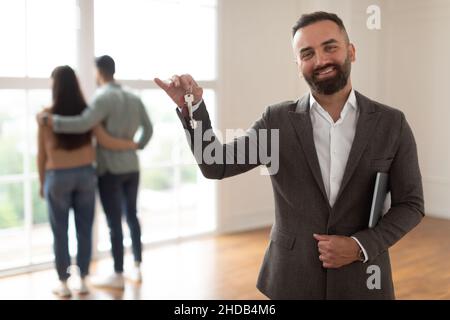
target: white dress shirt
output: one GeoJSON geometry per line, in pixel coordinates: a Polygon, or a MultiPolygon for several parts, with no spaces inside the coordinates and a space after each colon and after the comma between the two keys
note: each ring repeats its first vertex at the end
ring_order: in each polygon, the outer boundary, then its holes
{"type": "Polygon", "coordinates": [[[352,90],[342,110],[339,120],[335,123],[330,115],[315,99],[310,93],[310,114],[313,130],[314,141],[323,180],[330,206],[333,207],[336,200],[343,177],[344,172],[355,135],[359,112],[354,91],[352,90]]]}
{"type": "MultiPolygon", "coordinates": [[[[312,94],[310,94],[310,116],[312,124],[314,142],[326,193],[331,207],[335,204],[336,200],[342,181],[347,162],[354,138],[359,115],[359,110],[353,88],[341,112],[339,119],[335,122],[327,111],[317,102],[312,94]]],[[[366,263],[368,259],[367,253],[357,238],[351,237],[357,242],[364,254],[366,263]]]]}

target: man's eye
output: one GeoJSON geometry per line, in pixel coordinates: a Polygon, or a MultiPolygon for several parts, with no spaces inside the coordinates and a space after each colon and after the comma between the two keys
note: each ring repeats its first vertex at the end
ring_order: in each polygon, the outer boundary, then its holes
{"type": "Polygon", "coordinates": [[[310,59],[313,55],[313,53],[311,52],[308,52],[301,54],[301,59],[304,60],[310,59]]]}
{"type": "Polygon", "coordinates": [[[335,45],[331,46],[326,46],[325,49],[327,52],[332,52],[336,50],[337,48],[337,46],[333,46],[335,45]]]}

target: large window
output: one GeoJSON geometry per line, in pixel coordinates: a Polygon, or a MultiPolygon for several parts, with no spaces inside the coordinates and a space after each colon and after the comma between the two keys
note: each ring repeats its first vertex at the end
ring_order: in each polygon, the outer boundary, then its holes
{"type": "Polygon", "coordinates": [[[0,38],[3,44],[0,53],[0,76],[21,77],[39,77],[47,78],[54,67],[58,65],[65,64],[74,66],[76,57],[76,0],[0,0],[0,38]]]}
{"type": "Polygon", "coordinates": [[[198,80],[214,80],[216,76],[215,60],[216,18],[216,1],[206,0],[96,0],[95,5],[95,46],[96,54],[113,53],[117,63],[117,77],[121,79],[152,79],[156,75],[168,75],[187,72],[193,73],[198,80]]]}
{"type": "MultiPolygon", "coordinates": [[[[35,113],[51,103],[49,75],[55,66],[67,64],[75,68],[80,78],[87,98],[93,94],[94,55],[109,54],[117,61],[117,80],[141,96],[154,124],[154,136],[149,146],[140,152],[141,180],[138,206],[145,243],[176,238],[209,231],[215,229],[214,189],[212,183],[202,178],[189,150],[173,104],[151,81],[155,76],[167,78],[176,73],[190,72],[205,89],[205,97],[214,116],[216,80],[216,0],[94,0],[0,0],[0,42],[4,44],[0,53],[0,170],[0,270],[23,267],[53,260],[52,237],[48,222],[46,203],[40,198],[36,162],[36,134],[35,113]],[[201,40],[191,44],[193,38],[201,40]]],[[[99,206],[95,228],[95,249],[102,251],[109,249],[109,238],[103,212],[99,206]]],[[[71,252],[75,253],[73,224],[71,228],[71,252]]],[[[129,228],[124,226],[125,235],[129,228]]]]}
{"type": "Polygon", "coordinates": [[[35,113],[50,103],[49,76],[55,65],[68,64],[75,67],[76,47],[76,4],[75,0],[43,0],[39,1],[13,0],[1,0],[0,5],[0,41],[3,45],[0,51],[0,212],[0,270],[8,269],[52,260],[52,236],[49,227],[45,203],[39,196],[39,187],[36,168],[36,132],[35,113]]]}
{"type": "MultiPolygon", "coordinates": [[[[210,0],[155,1],[143,0],[95,0],[95,56],[106,54],[113,56],[116,62],[116,77],[118,81],[134,90],[142,99],[155,126],[154,136],[148,148],[140,153],[141,169],[141,185],[139,197],[139,207],[144,242],[169,239],[212,230],[215,224],[212,202],[207,200],[213,198],[211,183],[202,178],[187,145],[185,136],[175,112],[175,107],[162,91],[157,89],[151,80],[155,77],[167,78],[177,73],[189,72],[206,87],[205,98],[210,102],[210,109],[214,110],[216,70],[215,66],[216,30],[216,3],[210,0]],[[196,43],[191,43],[194,38],[190,35],[195,35],[196,43]]],[[[102,215],[99,219],[99,250],[105,250],[110,247],[105,219],[102,215]]]]}

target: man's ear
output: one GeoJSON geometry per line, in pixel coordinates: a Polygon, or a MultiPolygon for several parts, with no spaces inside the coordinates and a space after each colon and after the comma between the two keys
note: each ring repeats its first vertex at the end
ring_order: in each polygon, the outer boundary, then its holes
{"type": "Polygon", "coordinates": [[[351,43],[349,43],[348,48],[348,53],[351,59],[351,62],[355,62],[356,60],[356,51],[355,46],[351,43]]]}

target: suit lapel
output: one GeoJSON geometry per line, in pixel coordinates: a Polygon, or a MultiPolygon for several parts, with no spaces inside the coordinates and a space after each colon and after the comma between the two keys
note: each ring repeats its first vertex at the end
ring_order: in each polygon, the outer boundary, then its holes
{"type": "Polygon", "coordinates": [[[296,132],[309,167],[314,177],[314,178],[322,193],[326,202],[329,203],[326,193],[321,172],[313,137],[313,130],[309,110],[309,93],[300,99],[294,107],[293,109],[289,110],[289,119],[296,132]]]}
{"type": "Polygon", "coordinates": [[[336,203],[349,182],[364,152],[369,141],[374,132],[379,119],[379,115],[373,106],[373,102],[369,99],[355,91],[357,103],[360,109],[360,112],[353,143],[349,155],[340,188],[336,201],[336,203]]]}

